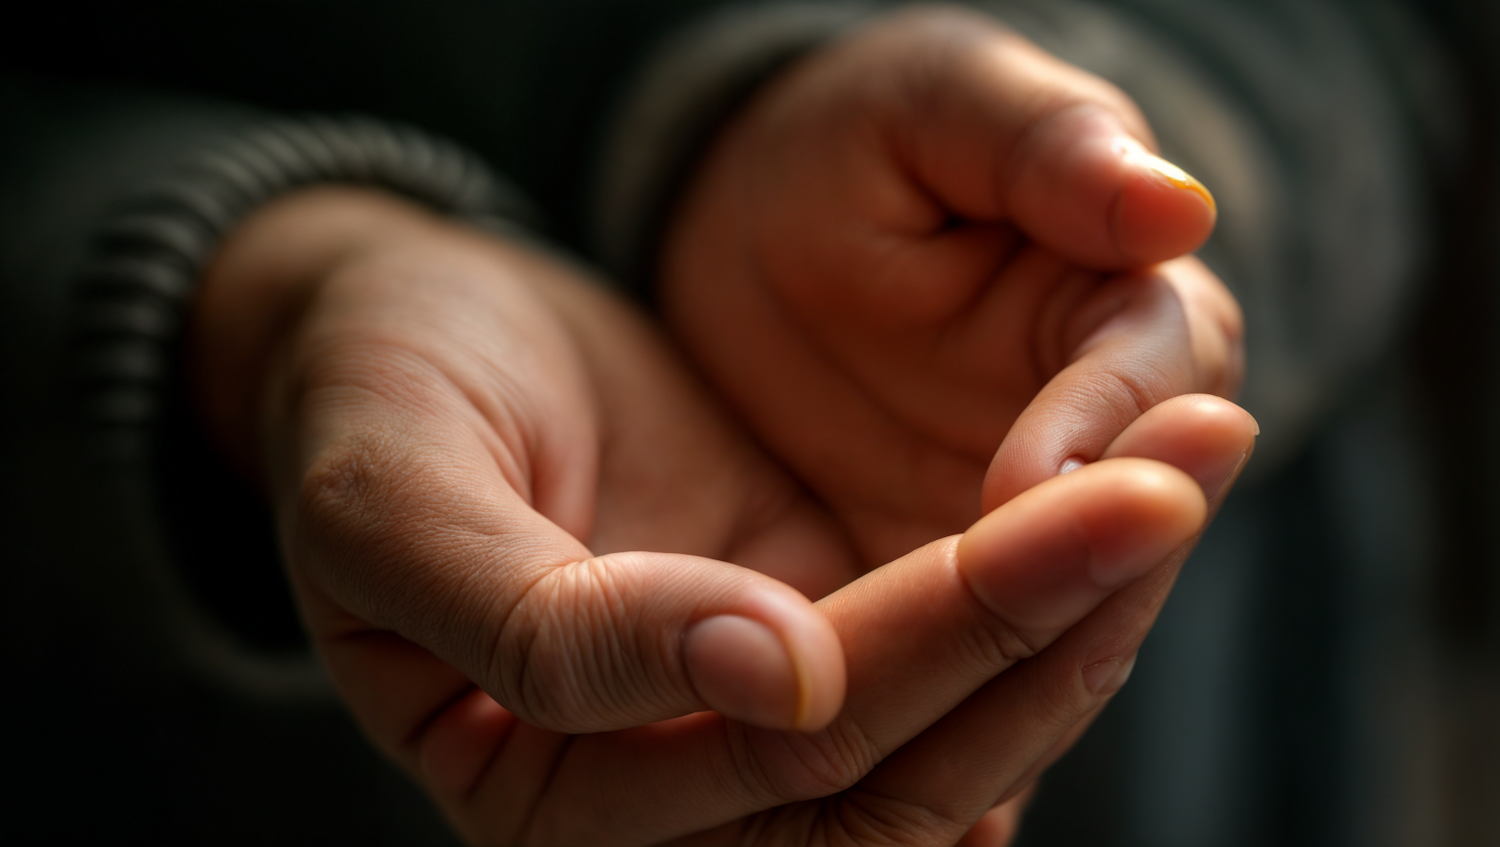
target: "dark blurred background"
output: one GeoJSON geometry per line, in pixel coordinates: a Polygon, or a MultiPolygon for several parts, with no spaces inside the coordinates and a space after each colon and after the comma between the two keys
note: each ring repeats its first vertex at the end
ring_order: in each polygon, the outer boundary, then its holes
{"type": "MultiPolygon", "coordinates": [[[[3,628],[12,788],[0,790],[18,844],[140,832],[170,843],[439,843],[449,837],[415,790],[365,746],[309,658],[275,560],[273,534],[253,495],[230,481],[185,424],[169,432],[180,457],[150,472],[160,486],[55,458],[70,451],[57,343],[66,317],[66,258],[85,233],[57,234],[34,255],[29,226],[64,203],[81,222],[109,207],[109,186],[89,184],[86,168],[59,183],[32,166],[179,103],[280,112],[369,113],[447,135],[478,152],[536,202],[545,236],[588,256],[588,203],[597,151],[630,73],[661,35],[711,4],[686,0],[495,2],[0,3],[0,224],[8,228],[0,274],[14,403],[3,414],[6,487],[3,628]],[[187,597],[196,612],[183,621],[136,597],[187,597]]],[[[1022,841],[1027,844],[1500,844],[1500,346],[1500,213],[1497,209],[1500,3],[1454,0],[1415,6],[1451,74],[1444,84],[1460,110],[1454,152],[1424,165],[1436,242],[1396,341],[1348,389],[1300,449],[1238,491],[1189,569],[1132,681],[1077,751],[1045,778],[1022,841]]]]}

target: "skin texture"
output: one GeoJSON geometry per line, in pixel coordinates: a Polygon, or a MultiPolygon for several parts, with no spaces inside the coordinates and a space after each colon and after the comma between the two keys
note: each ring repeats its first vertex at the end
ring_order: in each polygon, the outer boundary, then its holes
{"type": "Polygon", "coordinates": [[[1199,245],[1213,228],[1214,208],[1201,186],[1162,175],[1175,169],[1142,152],[1155,144],[1132,103],[1107,84],[1059,62],[981,16],[926,7],[887,18],[812,56],[766,87],[724,130],[683,199],[662,252],[662,303],[670,324],[693,358],[759,437],[807,483],[853,537],[867,568],[935,537],[959,531],[989,510],[1074,463],[1094,461],[1131,421],[1164,399],[1194,391],[1229,395],[1241,379],[1241,317],[1232,296],[1198,261],[1177,257],[1199,245]]]}
{"type": "MultiPolygon", "coordinates": [[[[858,579],[852,544],[821,507],[733,425],[647,323],[555,259],[468,233],[380,195],[326,189],[292,197],[256,215],[228,246],[203,295],[194,343],[203,375],[256,374],[201,382],[206,416],[230,453],[261,472],[280,523],[289,571],[308,626],[352,711],[375,743],[416,777],[474,843],[882,843],[951,843],[1026,783],[1112,691],[1088,669],[1128,663],[1222,488],[1207,498],[1196,478],[1227,479],[1250,446],[1254,422],[1228,402],[1201,396],[1153,408],[1115,441],[1121,456],[1048,481],[993,512],[962,538],[942,538],[858,579]],[[794,654],[801,677],[737,703],[710,703],[696,689],[682,649],[695,622],[727,614],[763,623],[794,654]],[[246,302],[290,303],[256,332],[246,302]],[[238,349],[221,343],[234,335],[257,342],[238,349]],[[806,587],[816,603],[765,571],[806,587]]],[[[700,663],[737,661],[729,649],[700,663]]]]}
{"type": "Polygon", "coordinates": [[[788,73],[729,128],[686,197],[666,248],[664,301],[674,330],[699,372],[655,326],[592,283],[585,272],[537,249],[466,231],[398,200],[353,188],[301,192],[259,211],[229,241],[211,270],[192,324],[189,362],[207,428],[238,467],[263,481],[307,626],[356,719],[474,844],[1006,844],[1034,778],[1061,754],[1124,681],[1141,640],[1253,444],[1254,420],[1205,390],[1226,392],[1238,377],[1238,311],[1211,276],[1189,260],[1141,267],[1192,248],[1213,216],[1201,195],[1112,150],[1122,126],[1147,143],[1134,111],[1099,83],[943,11],[875,26],[788,73]],[[1046,145],[1040,162],[1002,180],[1028,137],[1106,137],[1079,154],[1046,145]],[[1055,215],[1088,222],[1056,244],[1055,215]],[[903,135],[916,115],[934,135],[903,135]]]}

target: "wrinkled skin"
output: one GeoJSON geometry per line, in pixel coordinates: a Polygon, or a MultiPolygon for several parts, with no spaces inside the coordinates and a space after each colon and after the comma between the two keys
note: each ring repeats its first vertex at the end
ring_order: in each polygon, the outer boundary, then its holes
{"type": "Polygon", "coordinates": [[[867,568],[973,522],[978,516],[1068,466],[1095,460],[1131,421],[1162,400],[1194,391],[1230,395],[1242,377],[1241,316],[1229,291],[1194,258],[1176,258],[1200,245],[1213,228],[1213,202],[1199,184],[1143,151],[1155,143],[1133,105],[1117,91],[971,13],[927,8],[898,14],[809,58],[769,86],[724,130],[682,203],[663,255],[662,303],[675,333],[755,432],[826,502],[855,538],[867,568]]]}
{"type": "MultiPolygon", "coordinates": [[[[473,233],[381,194],[336,188],[300,193],[262,210],[236,232],[209,273],[189,345],[205,422],[228,456],[264,484],[277,514],[290,575],[306,622],[349,706],[373,741],[418,779],[471,842],[550,844],[1006,844],[1028,785],[1075,738],[1123,680],[1181,564],[1252,447],[1255,422],[1228,401],[1187,391],[1225,391],[1237,378],[1237,313],[1214,279],[1190,260],[1149,267],[1202,241],[1212,210],[1122,158],[1076,156],[1026,173],[1120,171],[1099,232],[1058,244],[1022,202],[1063,203],[1072,195],[999,177],[1030,135],[1081,132],[1109,115],[1093,107],[1055,110],[989,48],[932,55],[926,44],[968,43],[941,11],[868,29],[791,71],[729,127],[685,199],[663,255],[666,312],[708,385],[650,323],[556,257],[473,233]],[[979,180],[942,181],[962,158],[893,131],[920,106],[935,144],[994,146],[979,180]],[[953,103],[897,97],[903,73],[934,74],[953,103]],[[991,125],[959,121],[998,96],[991,125]]],[[[1109,90],[990,31],[1037,78],[1118,110],[1115,120],[1149,143],[1133,112],[1109,90]]]]}

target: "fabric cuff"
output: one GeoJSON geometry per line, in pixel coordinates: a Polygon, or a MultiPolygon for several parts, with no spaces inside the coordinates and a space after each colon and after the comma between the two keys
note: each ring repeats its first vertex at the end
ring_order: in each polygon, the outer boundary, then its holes
{"type": "Polygon", "coordinates": [[[477,157],[447,142],[411,128],[361,117],[270,119],[251,124],[185,157],[167,177],[138,188],[97,228],[86,260],[74,276],[76,312],[70,338],[75,380],[90,451],[103,460],[131,460],[150,454],[153,426],[164,409],[163,397],[175,373],[176,347],[184,313],[201,276],[224,237],[246,216],[274,198],[306,186],[337,183],[381,188],[487,229],[506,229],[510,221],[529,218],[529,209],[517,193],[499,181],[477,157]]]}
{"type": "Polygon", "coordinates": [[[636,296],[651,300],[650,282],[660,235],[678,195],[716,131],[762,84],[791,62],[858,25],[876,11],[871,4],[794,2],[721,10],[673,34],[657,50],[625,97],[603,149],[594,205],[594,241],[605,264],[636,296]]]}

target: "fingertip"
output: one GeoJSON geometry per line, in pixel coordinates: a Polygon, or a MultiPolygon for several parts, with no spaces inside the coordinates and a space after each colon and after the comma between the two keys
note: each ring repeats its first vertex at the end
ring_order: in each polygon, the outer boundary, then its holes
{"type": "Polygon", "coordinates": [[[1197,483],[1182,471],[1161,462],[1131,457],[1095,462],[1027,490],[979,520],[961,537],[956,552],[958,568],[979,600],[1022,630],[1047,631],[1071,624],[1096,605],[1105,594],[1147,573],[1201,530],[1208,515],[1206,501],[1197,483]]]}
{"type": "Polygon", "coordinates": [[[1113,145],[1124,169],[1122,181],[1113,209],[1111,223],[1117,249],[1126,262],[1145,265],[1168,260],[1191,252],[1201,246],[1213,231],[1217,216],[1217,204],[1207,186],[1180,167],[1148,151],[1137,140],[1120,135],[1113,145]]]}
{"type": "Polygon", "coordinates": [[[1243,468],[1253,450],[1259,427],[1254,417],[1236,404],[1217,396],[1197,394],[1179,396],[1159,404],[1134,422],[1104,451],[1103,459],[1131,457],[1162,462],[1181,470],[1196,481],[1211,505],[1217,503],[1243,468]]]}
{"type": "Polygon", "coordinates": [[[1173,188],[1196,195],[1213,215],[1217,215],[1217,205],[1215,199],[1203,183],[1180,167],[1146,149],[1141,143],[1127,136],[1120,136],[1116,142],[1116,149],[1125,164],[1144,175],[1155,178],[1173,188]]]}
{"type": "Polygon", "coordinates": [[[814,608],[811,615],[800,616],[794,628],[790,630],[789,649],[797,676],[799,697],[792,728],[802,732],[814,732],[831,724],[843,707],[848,682],[843,644],[831,622],[814,608]]]}
{"type": "Polygon", "coordinates": [[[1118,270],[1154,264],[1190,253],[1207,240],[1217,221],[1217,203],[1208,188],[1185,170],[1148,150],[1126,127],[1119,114],[1096,104],[1082,103],[1040,117],[1011,166],[1005,204],[1023,230],[1037,242],[1084,266],[1102,270],[1118,270]]]}
{"type": "Polygon", "coordinates": [[[1094,553],[1090,568],[1097,583],[1114,588],[1138,577],[1202,530],[1209,514],[1207,500],[1198,482],[1177,467],[1151,459],[1125,458],[1096,462],[1088,467],[1093,473],[1083,494],[1100,497],[1101,507],[1086,517],[1094,553]]]}
{"type": "Polygon", "coordinates": [[[843,706],[846,684],[842,648],[836,653],[823,653],[797,665],[799,677],[799,702],[792,729],[802,732],[815,732],[826,727],[834,721],[843,706]]]}

